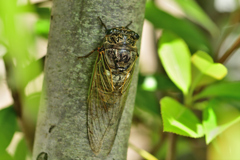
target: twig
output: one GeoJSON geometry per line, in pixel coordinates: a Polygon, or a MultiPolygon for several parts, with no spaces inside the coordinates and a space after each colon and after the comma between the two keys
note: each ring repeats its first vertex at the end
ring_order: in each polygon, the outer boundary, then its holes
{"type": "Polygon", "coordinates": [[[177,135],[173,133],[169,133],[169,144],[168,151],[167,155],[166,160],[174,160],[175,156],[176,146],[177,135]]]}
{"type": "Polygon", "coordinates": [[[220,36],[217,50],[215,51],[216,53],[214,56],[214,60],[217,60],[218,58],[219,53],[222,45],[224,41],[229,35],[232,31],[234,27],[232,26],[228,27],[227,27],[224,29],[223,30],[222,36],[220,36]]]}
{"type": "Polygon", "coordinates": [[[16,82],[18,79],[18,78],[14,72],[16,72],[16,68],[13,63],[13,59],[9,53],[6,53],[3,57],[6,73],[6,79],[8,87],[11,91],[12,96],[13,100],[13,106],[15,111],[17,115],[18,121],[20,123],[18,123],[21,129],[25,136],[27,142],[28,148],[29,146],[30,151],[32,151],[33,145],[34,136],[35,126],[31,125],[28,125],[31,123],[28,118],[25,118],[22,114],[23,105],[22,98],[24,95],[24,90],[22,86],[18,85],[18,83],[16,82]]]}
{"type": "Polygon", "coordinates": [[[161,138],[157,144],[154,148],[151,153],[154,155],[156,155],[159,150],[160,150],[167,138],[167,133],[165,132],[160,131],[163,133],[159,136],[161,136],[161,138]]]}
{"type": "Polygon", "coordinates": [[[18,87],[14,85],[17,83],[13,83],[12,84],[11,79],[15,79],[16,78],[10,76],[15,74],[11,73],[11,71],[12,73],[14,69],[14,65],[13,62],[8,53],[6,53],[3,57],[5,67],[6,71],[6,77],[8,86],[11,91],[14,105],[13,105],[15,110],[18,117],[21,118],[22,116],[22,108],[20,94],[17,88],[18,87]]]}
{"type": "Polygon", "coordinates": [[[129,147],[131,148],[139,154],[139,155],[148,160],[159,160],[157,158],[152,155],[148,152],[135,146],[129,142],[129,147]]]}
{"type": "Polygon", "coordinates": [[[222,63],[224,63],[228,58],[235,50],[239,48],[240,44],[240,35],[237,40],[235,42],[224,54],[217,62],[222,63]]]}

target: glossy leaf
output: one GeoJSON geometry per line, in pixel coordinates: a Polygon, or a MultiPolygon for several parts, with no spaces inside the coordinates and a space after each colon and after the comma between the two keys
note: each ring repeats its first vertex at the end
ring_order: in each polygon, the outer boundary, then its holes
{"type": "Polygon", "coordinates": [[[208,43],[206,37],[202,36],[205,35],[196,27],[191,23],[188,21],[184,19],[177,18],[161,10],[155,6],[153,2],[152,3],[151,1],[146,3],[145,16],[145,18],[153,24],[155,28],[160,28],[169,30],[176,34],[183,39],[184,39],[190,48],[194,48],[196,50],[204,50],[208,52],[209,50],[209,41],[208,43]]]}
{"type": "Polygon", "coordinates": [[[191,68],[190,61],[190,51],[189,51],[187,46],[183,40],[177,37],[169,32],[164,31],[162,35],[160,40],[159,45],[158,53],[163,65],[163,66],[167,73],[170,78],[181,91],[186,95],[188,92],[191,81],[191,71],[190,73],[191,68]]]}
{"type": "Polygon", "coordinates": [[[29,43],[32,42],[32,38],[31,34],[29,30],[26,26],[26,22],[23,22],[23,19],[19,19],[21,14],[17,14],[17,1],[15,0],[8,0],[6,1],[0,1],[0,8],[1,26],[1,30],[4,34],[5,42],[7,42],[8,46],[8,50],[10,54],[14,59],[15,64],[20,66],[27,63],[30,59],[29,52],[29,43]]]}
{"type": "Polygon", "coordinates": [[[1,109],[0,112],[0,129],[1,127],[0,136],[0,152],[5,150],[6,148],[10,143],[15,132],[16,128],[16,115],[14,111],[13,107],[6,107],[8,108],[1,109]]]}
{"type": "Polygon", "coordinates": [[[236,110],[231,110],[231,107],[227,106],[226,105],[227,110],[222,111],[222,116],[217,116],[215,111],[218,110],[218,112],[221,111],[220,107],[222,107],[222,104],[215,100],[211,100],[208,105],[205,109],[203,115],[203,124],[206,136],[205,135],[206,143],[208,144],[216,137],[227,129],[235,124],[240,122],[240,113],[236,113],[236,110]],[[227,120],[228,121],[223,124],[219,125],[218,123],[219,119],[226,119],[225,116],[228,116],[227,120]],[[237,114],[239,115],[236,115],[237,114]],[[230,117],[232,118],[229,118],[230,117]]]}
{"type": "Polygon", "coordinates": [[[170,91],[168,90],[173,91],[179,91],[179,90],[176,86],[169,78],[170,77],[168,77],[164,74],[157,74],[154,76],[157,82],[157,89],[161,91],[170,91]]]}
{"type": "Polygon", "coordinates": [[[17,5],[16,12],[17,13],[19,14],[20,13],[34,12],[34,7],[32,5],[28,4],[24,5],[17,5]]]}
{"type": "Polygon", "coordinates": [[[39,7],[35,6],[35,11],[41,19],[50,19],[51,12],[49,8],[39,7]]]}
{"type": "Polygon", "coordinates": [[[215,84],[209,86],[197,95],[196,95],[194,99],[198,99],[210,97],[216,97],[229,98],[237,100],[240,100],[240,92],[239,94],[240,88],[240,81],[236,82],[222,82],[215,84]]]}
{"type": "Polygon", "coordinates": [[[26,86],[30,81],[34,79],[38,76],[43,72],[45,57],[45,56],[43,57],[42,58],[31,63],[27,66],[23,68],[17,68],[19,69],[17,74],[19,78],[20,76],[22,80],[22,86],[25,87],[26,87],[26,86]]]}
{"type": "Polygon", "coordinates": [[[227,72],[227,70],[225,66],[219,63],[214,63],[212,58],[206,53],[202,51],[198,51],[191,58],[193,66],[192,69],[193,81],[192,83],[193,89],[198,86],[203,85],[209,84],[217,80],[221,80],[222,79],[226,76],[227,72]]]}
{"type": "Polygon", "coordinates": [[[150,91],[154,91],[158,90],[163,91],[170,91],[168,90],[175,91],[179,91],[178,89],[172,81],[164,74],[154,74],[156,75],[149,76],[145,76],[139,75],[139,80],[138,84],[140,85],[143,90],[150,91]]]}
{"type": "Polygon", "coordinates": [[[12,156],[7,152],[5,151],[1,152],[0,153],[0,159],[3,160],[13,160],[12,156]]]}
{"type": "Polygon", "coordinates": [[[27,154],[28,149],[25,141],[23,137],[19,142],[17,146],[16,150],[14,154],[14,160],[26,160],[27,154]]]}
{"type": "Polygon", "coordinates": [[[42,36],[46,38],[48,37],[48,35],[50,27],[50,20],[38,20],[35,26],[35,30],[37,34],[42,36]]]}
{"type": "Polygon", "coordinates": [[[197,23],[206,29],[210,32],[212,36],[216,36],[218,34],[219,30],[217,26],[214,23],[194,0],[175,0],[177,3],[185,13],[188,18],[197,23]]]}
{"type": "Polygon", "coordinates": [[[139,87],[137,90],[136,99],[136,103],[135,105],[139,108],[152,114],[159,115],[160,115],[159,105],[158,100],[156,96],[156,93],[154,92],[143,90],[143,89],[139,87]]]}
{"type": "Polygon", "coordinates": [[[203,116],[203,124],[205,132],[206,135],[205,136],[206,142],[208,145],[210,141],[211,143],[211,140],[215,138],[219,132],[216,130],[217,126],[217,118],[214,111],[213,110],[211,106],[214,105],[214,102],[210,102],[212,103],[209,103],[208,107],[204,109],[203,116]]]}
{"type": "Polygon", "coordinates": [[[161,100],[161,110],[163,121],[164,127],[164,131],[168,132],[172,132],[177,134],[185,136],[192,137],[196,138],[201,137],[204,135],[203,127],[199,120],[192,111],[187,108],[175,100],[169,97],[166,97],[161,100]]]}

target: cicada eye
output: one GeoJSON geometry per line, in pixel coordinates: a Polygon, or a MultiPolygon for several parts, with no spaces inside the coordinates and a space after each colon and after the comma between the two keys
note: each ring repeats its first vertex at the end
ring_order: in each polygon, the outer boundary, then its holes
{"type": "Polygon", "coordinates": [[[139,39],[139,35],[137,33],[134,35],[134,39],[139,39]]]}
{"type": "Polygon", "coordinates": [[[106,32],[106,34],[112,34],[113,33],[112,29],[108,29],[106,32]]]}

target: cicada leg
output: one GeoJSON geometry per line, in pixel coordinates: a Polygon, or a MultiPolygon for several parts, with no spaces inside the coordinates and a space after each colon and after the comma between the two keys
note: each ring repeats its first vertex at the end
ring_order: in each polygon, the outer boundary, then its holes
{"type": "Polygon", "coordinates": [[[129,24],[124,27],[127,28],[132,24],[132,22],[131,20],[129,24]]]}
{"type": "Polygon", "coordinates": [[[83,56],[79,56],[78,58],[86,58],[96,51],[98,51],[99,48],[97,48],[93,50],[89,53],[83,56]]]}
{"type": "Polygon", "coordinates": [[[106,31],[108,30],[106,26],[103,22],[99,16],[98,17],[101,23],[104,27],[106,31]]]}

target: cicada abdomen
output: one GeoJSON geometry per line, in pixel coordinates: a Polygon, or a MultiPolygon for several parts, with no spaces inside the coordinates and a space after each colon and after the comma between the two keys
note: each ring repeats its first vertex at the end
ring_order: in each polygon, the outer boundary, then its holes
{"type": "Polygon", "coordinates": [[[138,34],[127,28],[131,23],[125,27],[118,27],[110,29],[106,28],[105,24],[101,21],[106,30],[106,35],[102,43],[101,47],[89,53],[87,56],[97,50],[99,53],[97,57],[93,71],[92,79],[89,91],[88,100],[88,135],[91,147],[94,153],[97,154],[102,150],[104,154],[108,154],[111,150],[117,133],[119,122],[121,118],[128,92],[131,82],[133,74],[135,63],[139,55],[137,50],[136,43],[139,38],[138,34]],[[104,144],[102,148],[103,142],[104,144]]]}

